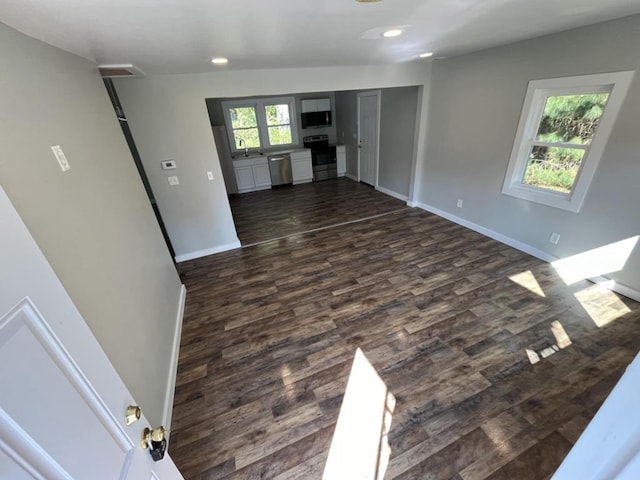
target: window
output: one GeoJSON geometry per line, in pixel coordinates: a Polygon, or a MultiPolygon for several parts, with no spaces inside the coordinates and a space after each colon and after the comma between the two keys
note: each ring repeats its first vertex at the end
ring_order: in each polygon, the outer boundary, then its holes
{"type": "Polygon", "coordinates": [[[634,72],[613,73],[530,81],[502,191],[508,195],[575,212],[580,210],[617,115],[634,72]]]}
{"type": "Polygon", "coordinates": [[[258,148],[261,146],[260,142],[258,126],[256,113],[256,109],[251,106],[244,107],[230,108],[229,112],[232,128],[232,132],[235,142],[235,147],[238,151],[243,148],[258,148]]]}
{"type": "Polygon", "coordinates": [[[230,143],[234,152],[242,151],[246,148],[256,150],[270,147],[297,144],[297,128],[295,120],[294,97],[281,97],[279,98],[268,98],[222,102],[230,143]]]}

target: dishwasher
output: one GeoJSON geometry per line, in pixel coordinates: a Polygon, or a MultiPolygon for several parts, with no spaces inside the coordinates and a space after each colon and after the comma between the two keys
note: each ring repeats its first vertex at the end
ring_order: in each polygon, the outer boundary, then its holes
{"type": "Polygon", "coordinates": [[[293,180],[292,175],[291,159],[289,154],[284,154],[280,155],[273,155],[268,157],[268,161],[272,186],[275,186],[287,184],[292,184],[293,180]]]}

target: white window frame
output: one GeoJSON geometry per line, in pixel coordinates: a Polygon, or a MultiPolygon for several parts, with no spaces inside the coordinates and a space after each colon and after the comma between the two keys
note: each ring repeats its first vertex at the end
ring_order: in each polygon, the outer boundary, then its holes
{"type": "Polygon", "coordinates": [[[623,101],[633,77],[634,71],[608,73],[529,81],[528,87],[509,163],[503,184],[502,193],[510,196],[578,213],[581,208],[623,101]],[[529,154],[532,144],[543,143],[535,141],[548,96],[573,95],[609,92],[609,97],[594,136],[589,145],[577,145],[560,143],[547,145],[554,146],[584,149],[585,153],[582,159],[581,166],[570,193],[559,192],[524,184],[522,181],[529,161],[529,154]]]}
{"type": "Polygon", "coordinates": [[[261,146],[248,149],[250,151],[259,151],[263,150],[289,146],[298,144],[298,132],[297,117],[294,97],[271,97],[267,98],[256,98],[252,99],[223,101],[222,106],[227,132],[232,153],[237,153],[244,152],[244,149],[237,149],[231,120],[229,110],[233,108],[250,107],[255,107],[259,137],[261,146]],[[289,109],[292,142],[289,144],[283,144],[271,145],[269,141],[268,128],[265,107],[271,105],[287,104],[289,109]]]}

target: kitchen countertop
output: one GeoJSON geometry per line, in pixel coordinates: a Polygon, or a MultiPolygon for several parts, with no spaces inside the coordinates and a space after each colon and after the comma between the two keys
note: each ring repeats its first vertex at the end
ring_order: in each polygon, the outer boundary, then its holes
{"type": "Polygon", "coordinates": [[[301,148],[296,148],[290,149],[265,152],[263,154],[259,154],[251,151],[247,157],[243,154],[237,154],[231,158],[233,161],[240,160],[244,160],[258,158],[266,158],[270,156],[288,154],[297,152],[301,152],[310,150],[311,149],[301,148]]]}

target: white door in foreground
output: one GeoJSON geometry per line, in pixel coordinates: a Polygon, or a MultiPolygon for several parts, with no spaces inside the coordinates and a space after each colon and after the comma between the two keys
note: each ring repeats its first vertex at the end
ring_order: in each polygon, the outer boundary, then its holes
{"type": "Polygon", "coordinates": [[[638,354],[603,404],[552,478],[552,480],[640,480],[640,354],[638,354]]]}
{"type": "Polygon", "coordinates": [[[178,480],[183,478],[167,454],[161,462],[153,462],[148,450],[143,450],[140,444],[142,430],[149,425],[144,416],[130,426],[124,425],[125,409],[134,401],[1,187],[0,189],[0,323],[0,479],[67,479],[178,480]]]}

